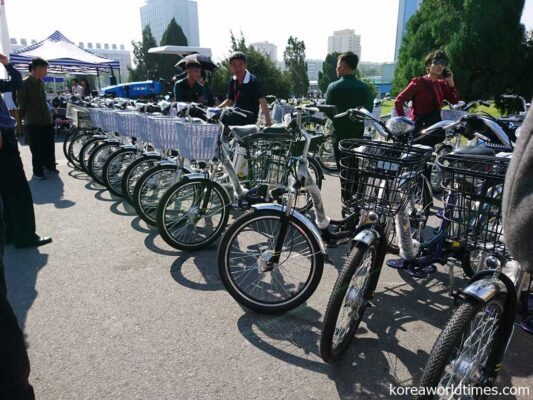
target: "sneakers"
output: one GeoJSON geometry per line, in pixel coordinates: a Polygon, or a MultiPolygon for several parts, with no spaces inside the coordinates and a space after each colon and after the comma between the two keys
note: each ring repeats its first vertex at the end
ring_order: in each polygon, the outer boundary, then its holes
{"type": "Polygon", "coordinates": [[[51,174],[59,174],[59,170],[57,168],[53,167],[54,168],[47,168],[47,171],[51,174]]]}
{"type": "Polygon", "coordinates": [[[35,179],[40,180],[44,180],[45,178],[43,174],[41,173],[42,174],[37,174],[33,173],[35,174],[33,175],[35,179]]]}

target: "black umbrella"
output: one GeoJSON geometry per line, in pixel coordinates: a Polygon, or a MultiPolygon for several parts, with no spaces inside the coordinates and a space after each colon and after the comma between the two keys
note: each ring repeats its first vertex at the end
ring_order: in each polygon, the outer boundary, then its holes
{"type": "Polygon", "coordinates": [[[218,67],[214,64],[209,56],[202,55],[197,53],[193,54],[188,55],[180,60],[175,66],[180,68],[185,69],[185,65],[187,61],[191,60],[196,61],[200,63],[203,70],[213,71],[213,70],[218,67]]]}

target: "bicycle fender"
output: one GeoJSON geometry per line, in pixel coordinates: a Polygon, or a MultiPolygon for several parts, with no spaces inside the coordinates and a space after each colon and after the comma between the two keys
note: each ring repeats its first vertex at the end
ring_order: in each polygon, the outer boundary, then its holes
{"type": "Polygon", "coordinates": [[[165,159],[163,160],[162,160],[156,163],[159,165],[173,165],[177,167],[177,165],[175,161],[165,159]]]}
{"type": "MultiPolygon", "coordinates": [[[[184,175],[182,179],[184,180],[201,179],[206,179],[206,177],[204,174],[198,173],[186,173],[188,174],[184,175]]],[[[187,167],[183,167],[183,169],[187,170],[187,167]]]]}
{"type": "MultiPolygon", "coordinates": [[[[317,228],[311,221],[299,212],[294,210],[290,215],[306,226],[311,232],[319,244],[320,250],[322,254],[326,255],[326,250],[325,245],[317,228]]],[[[265,204],[255,204],[251,206],[253,210],[258,210],[256,211],[265,210],[277,211],[281,213],[285,211],[281,205],[277,204],[263,203],[265,204]]]]}
{"type": "Polygon", "coordinates": [[[500,280],[495,280],[491,278],[482,278],[484,279],[477,280],[471,283],[464,289],[461,292],[462,295],[473,298],[479,301],[486,303],[496,296],[501,293],[507,293],[507,288],[504,282],[500,280]]]}
{"type": "Polygon", "coordinates": [[[359,242],[365,243],[368,246],[374,242],[376,240],[380,238],[380,235],[375,230],[368,228],[366,228],[357,233],[355,237],[353,238],[352,243],[359,242]]]}

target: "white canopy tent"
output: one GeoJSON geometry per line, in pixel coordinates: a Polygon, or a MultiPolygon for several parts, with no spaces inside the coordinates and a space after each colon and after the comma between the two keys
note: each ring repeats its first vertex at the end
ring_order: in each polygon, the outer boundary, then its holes
{"type": "Polygon", "coordinates": [[[79,73],[91,75],[99,75],[100,72],[107,71],[119,71],[120,67],[120,62],[99,56],[77,46],[57,30],[51,35],[42,41],[14,52],[10,54],[10,59],[17,69],[26,70],[28,65],[34,57],[41,57],[49,62],[49,73],[79,73]]]}

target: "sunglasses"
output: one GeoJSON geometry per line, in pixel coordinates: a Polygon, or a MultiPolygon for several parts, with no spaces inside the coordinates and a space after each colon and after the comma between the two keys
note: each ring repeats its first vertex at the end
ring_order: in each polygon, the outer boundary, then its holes
{"type": "Polygon", "coordinates": [[[432,62],[432,64],[436,65],[440,65],[447,66],[448,64],[448,60],[444,59],[434,59],[432,62]]]}

